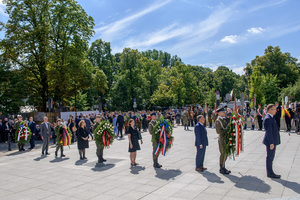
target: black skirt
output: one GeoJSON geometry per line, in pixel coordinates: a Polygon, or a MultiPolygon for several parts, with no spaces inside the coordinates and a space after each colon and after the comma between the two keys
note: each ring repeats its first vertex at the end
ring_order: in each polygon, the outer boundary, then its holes
{"type": "Polygon", "coordinates": [[[82,137],[88,137],[88,132],[87,130],[80,127],[78,130],[78,139],[77,146],[78,144],[78,149],[82,149],[89,148],[89,141],[87,140],[83,140],[82,137]]]}

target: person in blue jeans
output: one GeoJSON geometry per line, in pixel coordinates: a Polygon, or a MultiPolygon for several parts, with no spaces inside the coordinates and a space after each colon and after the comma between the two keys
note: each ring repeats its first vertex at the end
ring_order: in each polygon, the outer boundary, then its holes
{"type": "Polygon", "coordinates": [[[118,132],[117,119],[116,115],[113,115],[113,122],[114,132],[115,136],[118,136],[118,132]]]}

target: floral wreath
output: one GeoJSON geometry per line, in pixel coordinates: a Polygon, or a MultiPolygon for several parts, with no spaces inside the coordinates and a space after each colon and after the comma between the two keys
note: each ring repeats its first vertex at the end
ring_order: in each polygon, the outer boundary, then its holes
{"type": "Polygon", "coordinates": [[[32,134],[31,131],[28,126],[23,120],[21,123],[20,121],[20,127],[18,127],[18,128],[15,135],[15,141],[20,144],[25,145],[30,139],[32,134]]]}
{"type": "Polygon", "coordinates": [[[57,142],[60,144],[64,146],[69,146],[71,143],[72,135],[70,129],[68,127],[64,126],[61,125],[58,129],[57,142]]]}
{"type": "Polygon", "coordinates": [[[108,147],[113,143],[115,135],[114,133],[112,124],[106,121],[102,121],[94,131],[94,138],[97,144],[103,147],[108,147]]]}
{"type": "Polygon", "coordinates": [[[243,122],[242,118],[237,112],[233,112],[230,118],[230,121],[227,127],[227,129],[224,140],[225,140],[225,144],[224,149],[225,155],[229,156],[233,156],[233,159],[235,159],[234,155],[239,155],[240,151],[243,151],[243,122]]]}
{"type": "Polygon", "coordinates": [[[162,116],[162,118],[158,119],[156,124],[153,129],[154,138],[153,136],[152,141],[156,145],[157,145],[155,152],[154,152],[156,156],[161,150],[163,156],[165,156],[165,153],[171,148],[174,138],[172,135],[173,133],[173,128],[171,123],[169,120],[165,120],[162,116]]]}

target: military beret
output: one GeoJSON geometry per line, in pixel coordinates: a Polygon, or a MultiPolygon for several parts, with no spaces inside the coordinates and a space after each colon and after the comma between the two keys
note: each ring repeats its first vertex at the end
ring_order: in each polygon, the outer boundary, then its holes
{"type": "Polygon", "coordinates": [[[154,112],[149,115],[151,116],[156,116],[156,113],[154,112]]]}
{"type": "Polygon", "coordinates": [[[225,113],[225,111],[224,107],[222,107],[216,110],[217,113],[224,111],[225,113]]]}

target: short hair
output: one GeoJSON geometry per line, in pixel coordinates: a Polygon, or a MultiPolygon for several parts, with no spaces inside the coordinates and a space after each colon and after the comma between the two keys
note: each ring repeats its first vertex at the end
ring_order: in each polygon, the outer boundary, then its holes
{"type": "Polygon", "coordinates": [[[99,115],[97,115],[96,118],[101,118],[101,116],[99,115]]]}
{"type": "Polygon", "coordinates": [[[22,116],[20,115],[18,115],[17,118],[22,118],[22,116]]]}
{"type": "Polygon", "coordinates": [[[203,115],[199,115],[198,114],[197,119],[199,123],[199,120],[203,117],[205,117],[203,115]]]}
{"type": "Polygon", "coordinates": [[[82,124],[86,122],[83,120],[81,120],[78,125],[80,127],[82,127],[82,124]]]}
{"type": "Polygon", "coordinates": [[[273,107],[275,107],[275,105],[273,104],[269,104],[267,107],[267,112],[273,107]]]}
{"type": "Polygon", "coordinates": [[[134,119],[130,119],[129,122],[129,126],[133,121],[134,123],[134,119]]]}
{"type": "Polygon", "coordinates": [[[45,115],[44,118],[45,120],[47,118],[48,119],[47,115],[46,117],[45,115]]]}
{"type": "Polygon", "coordinates": [[[62,120],[59,118],[58,117],[57,122],[62,120]]]}

